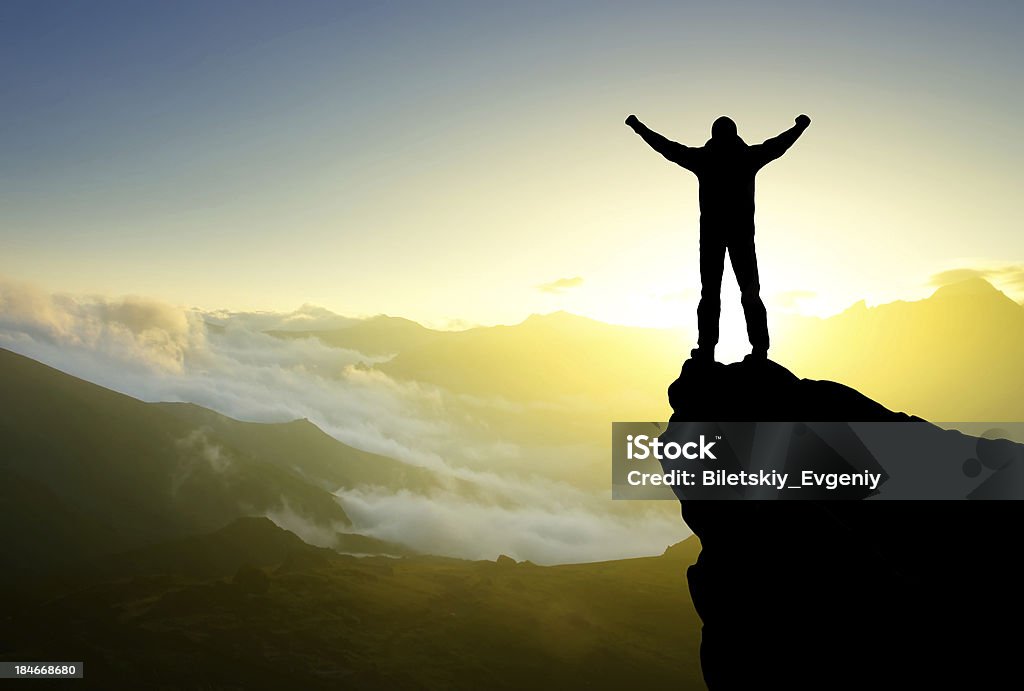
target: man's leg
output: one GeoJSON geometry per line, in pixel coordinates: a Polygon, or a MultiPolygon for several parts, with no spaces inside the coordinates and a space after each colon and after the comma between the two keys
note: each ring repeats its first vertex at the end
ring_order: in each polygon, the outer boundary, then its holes
{"type": "Polygon", "coordinates": [[[719,324],[721,304],[721,287],[726,247],[724,238],[719,232],[702,228],[700,240],[700,260],[701,296],[697,310],[699,334],[698,339],[698,348],[702,356],[712,359],[719,337],[719,324]]]}
{"type": "Polygon", "coordinates": [[[753,229],[730,240],[728,249],[731,263],[741,291],[741,300],[746,321],[748,337],[753,348],[753,356],[764,357],[769,349],[769,337],[766,310],[759,294],[759,277],[756,259],[753,229]]]}

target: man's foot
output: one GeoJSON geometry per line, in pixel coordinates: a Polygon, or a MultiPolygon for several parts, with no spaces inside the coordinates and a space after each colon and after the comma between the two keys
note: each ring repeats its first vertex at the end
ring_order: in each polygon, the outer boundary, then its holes
{"type": "Polygon", "coordinates": [[[709,363],[714,362],[714,349],[698,347],[691,350],[690,358],[698,362],[709,363]]]}
{"type": "Polygon", "coordinates": [[[744,362],[748,362],[757,363],[766,362],[768,358],[767,353],[767,349],[754,349],[751,353],[744,357],[744,362]]]}

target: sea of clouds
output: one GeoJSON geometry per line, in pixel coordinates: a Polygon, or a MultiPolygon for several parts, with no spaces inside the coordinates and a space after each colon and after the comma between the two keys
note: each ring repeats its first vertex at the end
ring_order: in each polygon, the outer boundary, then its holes
{"type": "MultiPolygon", "coordinates": [[[[144,298],[58,295],[31,284],[0,281],[0,345],[73,375],[146,401],[184,401],[198,404],[240,420],[277,423],[305,417],[338,440],[352,446],[474,483],[483,490],[471,499],[453,490],[428,493],[390,492],[372,487],[341,491],[336,494],[359,532],[411,546],[425,552],[465,558],[493,559],[500,553],[541,563],[565,563],[657,554],[688,534],[674,509],[663,504],[646,507],[614,505],[607,491],[597,492],[523,470],[540,456],[556,459],[566,450],[533,444],[530,439],[511,439],[480,421],[498,409],[517,405],[507,401],[470,398],[422,383],[394,380],[372,366],[385,358],[327,346],[316,339],[281,339],[265,331],[343,328],[355,321],[309,305],[288,314],[209,312],[183,308],[144,298]],[[480,458],[494,460],[481,470],[480,458]]],[[[284,509],[271,518],[317,543],[324,527],[308,525],[284,509]]],[[[608,452],[598,443],[589,453],[602,455],[608,452]]]]}

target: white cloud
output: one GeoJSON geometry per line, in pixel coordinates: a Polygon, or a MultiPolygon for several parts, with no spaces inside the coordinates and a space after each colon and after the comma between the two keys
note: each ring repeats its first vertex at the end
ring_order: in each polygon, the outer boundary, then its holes
{"type": "Polygon", "coordinates": [[[501,554],[545,564],[628,558],[661,553],[668,546],[688,536],[676,510],[652,511],[635,514],[602,511],[597,501],[572,506],[561,502],[512,505],[488,504],[470,501],[450,493],[429,496],[407,492],[387,493],[372,489],[338,492],[345,508],[357,531],[385,540],[411,545],[423,551],[469,559],[492,559],[501,554]]]}
{"type": "Polygon", "coordinates": [[[313,545],[323,547],[333,547],[337,542],[338,532],[349,531],[349,526],[339,523],[328,525],[318,524],[310,521],[292,508],[286,498],[282,497],[279,506],[265,515],[281,528],[293,532],[306,542],[313,545]]]}
{"type": "Polygon", "coordinates": [[[218,476],[222,476],[233,471],[234,463],[230,455],[220,446],[209,439],[209,429],[204,427],[193,430],[182,438],[175,440],[175,445],[179,452],[178,467],[172,479],[172,492],[176,493],[197,471],[204,470],[211,472],[218,476]]]}
{"type": "Polygon", "coordinates": [[[62,295],[50,295],[32,284],[0,282],[0,333],[8,343],[37,344],[38,350],[58,357],[54,349],[93,353],[107,362],[120,362],[123,366],[155,372],[183,373],[188,351],[203,347],[206,331],[198,315],[144,298],[128,297],[111,300],[100,298],[77,299],[62,295]]]}
{"type": "MultiPolygon", "coordinates": [[[[495,558],[499,552],[544,563],[603,559],[655,553],[688,534],[674,511],[643,517],[614,507],[606,493],[595,494],[542,477],[536,471],[546,465],[573,465],[604,456],[603,440],[589,448],[548,442],[542,448],[531,438],[510,439],[499,421],[517,413],[518,406],[505,401],[456,395],[433,386],[395,380],[367,366],[380,360],[354,351],[329,347],[314,339],[278,339],[261,332],[287,324],[325,324],[338,316],[307,307],[291,315],[261,314],[215,315],[221,329],[207,329],[212,315],[139,298],[81,298],[51,294],[31,285],[0,282],[0,345],[80,377],[148,401],[188,401],[243,420],[273,422],[307,418],[330,435],[354,447],[426,467],[479,488],[472,502],[453,489],[432,495],[390,494],[371,488],[339,495],[344,507],[365,533],[430,552],[471,558],[495,558]]],[[[306,538],[325,545],[335,527],[299,525],[286,505],[271,518],[306,538]]],[[[204,456],[213,470],[230,471],[230,460],[208,449],[204,456]]],[[[203,438],[181,443],[200,444],[203,438]]]]}
{"type": "Polygon", "coordinates": [[[574,277],[564,277],[536,286],[539,291],[549,293],[561,293],[579,287],[584,283],[584,279],[578,275],[574,277]]]}
{"type": "Polygon", "coordinates": [[[341,316],[319,306],[305,304],[291,313],[265,312],[233,312],[225,310],[205,313],[204,317],[210,324],[223,325],[231,324],[255,331],[272,331],[277,330],[302,331],[328,330],[348,327],[359,322],[354,318],[341,316]]]}

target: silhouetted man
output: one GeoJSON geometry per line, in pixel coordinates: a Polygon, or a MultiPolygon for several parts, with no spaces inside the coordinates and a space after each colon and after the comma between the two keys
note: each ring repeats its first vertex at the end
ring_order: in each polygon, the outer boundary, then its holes
{"type": "Polygon", "coordinates": [[[703,147],[689,147],[670,140],[646,127],[632,114],[626,121],[650,146],[669,160],[696,174],[699,181],[700,223],[700,271],[702,288],[698,311],[698,347],[691,352],[693,358],[712,361],[719,336],[720,296],[725,254],[727,249],[740,288],[748,335],[752,348],[751,359],[766,360],[769,344],[766,311],[759,294],[759,281],[754,242],[754,181],[756,173],[766,164],[782,155],[797,139],[811,122],[807,115],[797,116],[794,127],[758,145],[748,146],[739,136],[734,121],[722,115],[712,124],[712,136],[703,147]]]}

